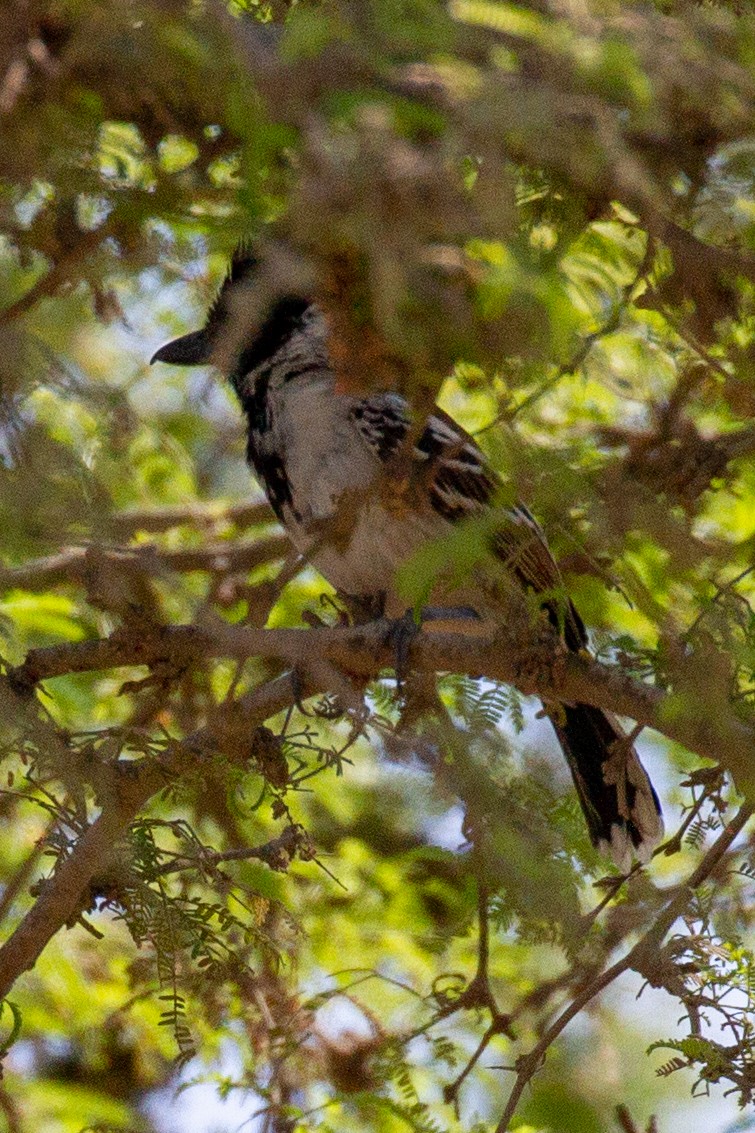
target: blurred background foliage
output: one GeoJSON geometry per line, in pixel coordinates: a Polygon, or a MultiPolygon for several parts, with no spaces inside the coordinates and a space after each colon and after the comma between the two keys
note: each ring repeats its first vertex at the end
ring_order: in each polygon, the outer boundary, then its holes
{"type": "MultiPolygon", "coordinates": [[[[749,2],[412,1],[6,0],[0,25],[0,378],[2,392],[0,630],[7,674],[34,648],[86,642],[126,627],[201,622],[214,614],[246,625],[302,625],[304,610],[332,618],[323,581],[310,570],[275,584],[287,547],[244,467],[244,433],[232,398],[213,370],[149,369],[154,347],[198,324],[242,235],[259,241],[272,290],[289,278],[310,288],[330,318],[332,359],[347,388],[400,387],[416,400],[435,398],[480,441],[514,496],[525,498],[544,525],[600,657],[674,692],[677,712],[750,716],[755,660],[753,613],[755,336],[755,11],[749,2]]],[[[459,748],[433,764],[433,730],[405,739],[389,679],[369,686],[366,724],[322,696],[281,714],[255,733],[245,771],[213,759],[153,798],[96,881],[81,919],[60,932],[14,989],[0,1025],[15,1040],[4,1058],[0,1118],[10,1133],[191,1130],[480,1131],[497,1128],[517,1059],[537,1044],[562,1007],[651,925],[662,888],[683,882],[720,832],[736,793],[724,770],[653,734],[639,740],[663,794],[670,848],[622,886],[593,850],[545,724],[514,690],[448,675],[440,684],[459,748]],[[170,1103],[175,1086],[214,1081],[225,1108],[200,1084],[170,1103]],[[218,857],[243,847],[264,847],[258,858],[218,857]]],[[[511,1127],[533,1133],[643,1128],[654,1112],[661,1132],[752,1128],[752,919],[755,846],[744,832],[718,873],[695,890],[645,994],[638,969],[580,1013],[529,1084],[511,1127]]],[[[96,768],[161,752],[278,670],[257,657],[242,665],[210,657],[63,675],[43,682],[33,717],[5,696],[0,878],[3,938],[19,923],[101,806],[96,768]]],[[[473,531],[415,562],[404,581],[411,598],[438,569],[463,569],[473,531]]]]}

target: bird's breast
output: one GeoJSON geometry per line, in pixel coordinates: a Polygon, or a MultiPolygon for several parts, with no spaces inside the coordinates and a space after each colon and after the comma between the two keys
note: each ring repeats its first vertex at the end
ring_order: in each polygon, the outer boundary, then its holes
{"type": "Polygon", "coordinates": [[[372,596],[383,593],[390,596],[396,592],[397,574],[420,548],[441,534],[445,525],[436,515],[411,512],[399,515],[389,510],[379,501],[347,492],[341,498],[330,517],[314,527],[289,517],[285,524],[294,543],[317,569],[336,589],[353,596],[372,596]]]}

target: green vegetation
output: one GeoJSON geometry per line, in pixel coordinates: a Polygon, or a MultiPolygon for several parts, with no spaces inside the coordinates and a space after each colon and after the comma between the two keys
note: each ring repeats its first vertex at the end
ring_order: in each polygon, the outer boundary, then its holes
{"type": "MultiPolygon", "coordinates": [[[[680,1105],[693,1129],[724,1129],[723,1095],[751,1116],[755,1093],[755,837],[747,823],[755,797],[755,8],[741,3],[499,3],[495,0],[224,3],[220,0],[7,0],[0,32],[0,527],[0,733],[3,759],[0,798],[0,1122],[10,1133],[168,1130],[171,1119],[152,1103],[167,1088],[208,1077],[243,1110],[249,1131],[640,1133],[655,1112],[660,1133],[674,1133],[680,1105]],[[351,631],[322,578],[290,564],[289,549],[244,465],[243,422],[217,371],[148,366],[157,345],[198,325],[240,237],[257,240],[269,280],[310,287],[330,320],[333,361],[346,388],[399,388],[425,407],[435,399],[475,436],[505,480],[501,503],[521,497],[539,517],[590,633],[597,661],[453,639],[418,645],[403,698],[377,627],[351,631]],[[650,864],[622,878],[590,845],[574,792],[530,694],[585,695],[626,718],[662,791],[669,839],[650,864]],[[419,695],[436,669],[442,714],[419,695]]],[[[400,581],[408,602],[420,602],[439,571],[467,572],[484,534],[474,525],[413,560],[400,581]]]]}

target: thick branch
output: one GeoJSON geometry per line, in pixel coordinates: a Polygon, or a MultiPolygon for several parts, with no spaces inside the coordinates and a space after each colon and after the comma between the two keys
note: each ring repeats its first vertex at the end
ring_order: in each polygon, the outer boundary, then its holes
{"type": "Polygon", "coordinates": [[[53,935],[64,925],[74,921],[81,908],[81,898],[91,880],[112,853],[114,845],[151,793],[139,785],[123,791],[122,795],[103,811],[56,870],[52,878],[45,882],[40,896],[20,924],[0,949],[0,1000],[6,997],[19,975],[31,968],[53,935]]]}
{"type": "Polygon", "coordinates": [[[651,215],[646,218],[646,224],[649,231],[665,243],[673,253],[677,270],[689,279],[705,279],[721,271],[733,276],[740,275],[755,282],[755,258],[739,249],[719,246],[704,243],[691,232],[666,217],[651,215]]]}
{"type": "MultiPolygon", "coordinates": [[[[522,693],[554,700],[591,704],[654,729],[698,755],[723,763],[735,776],[740,790],[755,797],[755,728],[743,722],[726,705],[702,705],[697,694],[684,698],[684,689],[672,694],[636,680],[619,667],[599,663],[586,657],[560,652],[552,639],[524,647],[515,629],[500,626],[496,632],[485,639],[462,633],[420,633],[411,646],[411,665],[419,671],[453,672],[480,675],[516,686],[522,693]]],[[[186,662],[194,656],[224,656],[243,660],[252,657],[276,658],[306,668],[311,661],[327,662],[354,677],[371,678],[396,662],[393,647],[389,644],[386,623],[378,622],[365,626],[267,630],[232,626],[218,619],[211,627],[189,626],[166,627],[151,637],[123,631],[107,639],[34,650],[9,677],[16,687],[70,673],[167,661],[186,662]]]]}

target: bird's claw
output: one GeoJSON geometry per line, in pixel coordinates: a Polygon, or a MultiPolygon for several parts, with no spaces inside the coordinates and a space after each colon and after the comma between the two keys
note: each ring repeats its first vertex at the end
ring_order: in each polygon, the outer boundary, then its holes
{"type": "Polygon", "coordinates": [[[421,619],[418,620],[415,610],[409,609],[400,618],[390,619],[385,638],[386,645],[393,649],[397,689],[399,693],[403,691],[408,670],[408,665],[411,648],[413,642],[421,630],[421,619]]]}
{"type": "Polygon", "coordinates": [[[459,622],[483,625],[476,610],[465,606],[443,607],[427,606],[418,611],[414,608],[408,609],[401,618],[390,620],[385,642],[394,650],[397,691],[403,692],[411,647],[413,642],[425,624],[434,623],[435,630],[442,630],[448,627],[454,628],[459,622]]]}

